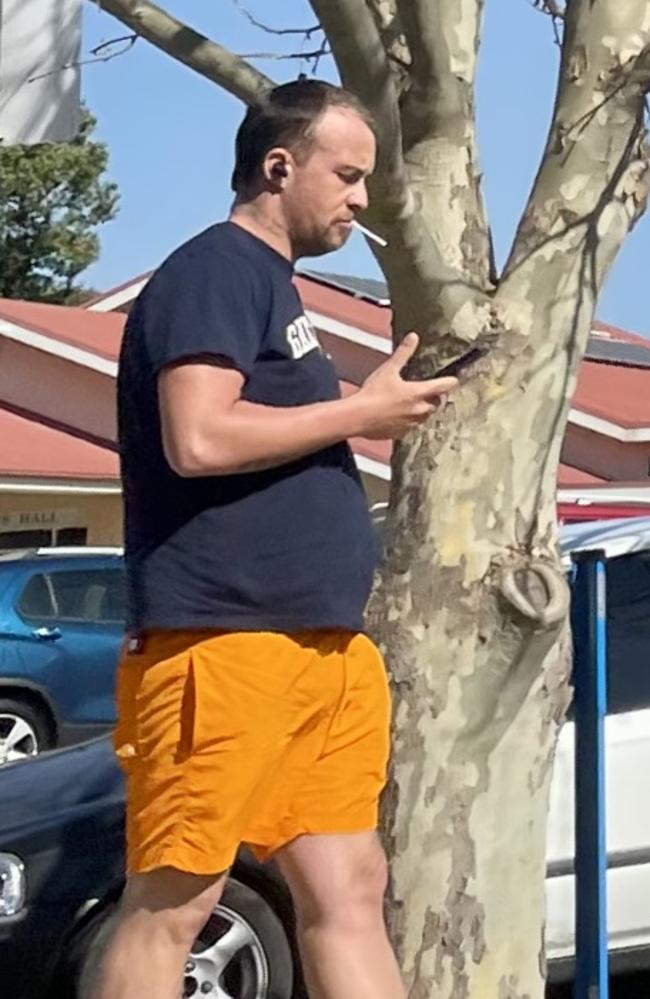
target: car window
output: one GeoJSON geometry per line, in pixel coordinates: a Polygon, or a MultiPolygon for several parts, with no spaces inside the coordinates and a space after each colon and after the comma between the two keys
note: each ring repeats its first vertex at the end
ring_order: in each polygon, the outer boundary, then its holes
{"type": "Polygon", "coordinates": [[[608,658],[608,709],[610,713],[626,712],[650,707],[650,552],[638,552],[609,560],[607,568],[607,606],[608,658]]]}
{"type": "Polygon", "coordinates": [[[25,618],[37,620],[52,620],[56,614],[54,606],[52,590],[45,575],[39,574],[31,577],[27,582],[18,600],[17,609],[25,618]]]}
{"type": "Polygon", "coordinates": [[[57,571],[35,575],[27,585],[19,601],[18,609],[23,616],[32,620],[46,620],[106,623],[122,623],[125,618],[125,580],[123,570],[117,569],[77,570],[78,569],[57,571]]]}

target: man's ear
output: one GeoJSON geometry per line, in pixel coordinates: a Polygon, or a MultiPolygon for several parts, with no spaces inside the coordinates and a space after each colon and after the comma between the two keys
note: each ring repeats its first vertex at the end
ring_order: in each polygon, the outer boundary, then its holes
{"type": "Polygon", "coordinates": [[[264,161],[263,167],[263,171],[265,179],[269,184],[277,189],[281,189],[284,185],[285,180],[291,175],[292,165],[287,151],[281,148],[277,148],[269,151],[264,161]]]}

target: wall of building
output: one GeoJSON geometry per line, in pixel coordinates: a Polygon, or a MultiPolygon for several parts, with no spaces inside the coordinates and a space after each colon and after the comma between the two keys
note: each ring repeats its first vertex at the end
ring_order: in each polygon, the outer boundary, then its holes
{"type": "Polygon", "coordinates": [[[625,443],[572,424],[568,424],[562,450],[562,460],[568,464],[606,479],[626,482],[650,480],[650,442],[634,443],[625,443]]]}
{"type": "Polygon", "coordinates": [[[80,493],[24,493],[0,492],[0,547],[2,534],[42,531],[53,532],[52,540],[56,541],[56,532],[73,528],[86,530],[86,544],[91,545],[122,545],[122,507],[121,494],[91,495],[80,493]]]}

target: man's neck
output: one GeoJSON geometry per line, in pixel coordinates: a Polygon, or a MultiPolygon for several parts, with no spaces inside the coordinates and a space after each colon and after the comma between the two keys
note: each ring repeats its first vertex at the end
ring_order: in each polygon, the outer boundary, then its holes
{"type": "Polygon", "coordinates": [[[268,244],[275,251],[293,263],[294,259],[290,240],[287,231],[278,220],[253,203],[236,203],[230,213],[229,220],[268,244]]]}

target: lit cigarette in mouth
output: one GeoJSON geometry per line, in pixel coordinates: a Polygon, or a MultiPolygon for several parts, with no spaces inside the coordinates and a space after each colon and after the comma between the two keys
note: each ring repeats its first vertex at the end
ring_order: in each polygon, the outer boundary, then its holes
{"type": "Polygon", "coordinates": [[[367,237],[383,247],[388,245],[387,241],[382,237],[364,226],[354,219],[351,223],[351,225],[367,237]]]}

